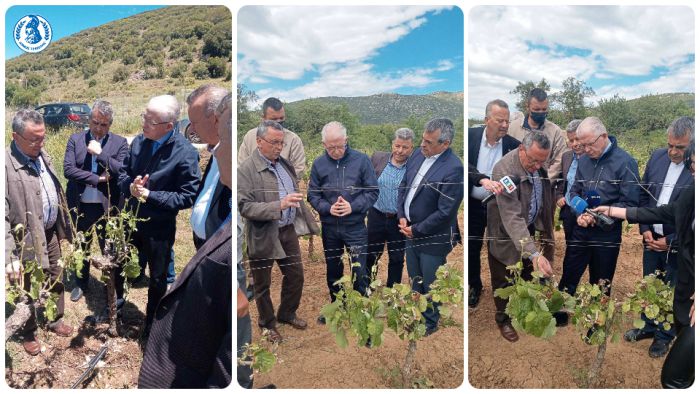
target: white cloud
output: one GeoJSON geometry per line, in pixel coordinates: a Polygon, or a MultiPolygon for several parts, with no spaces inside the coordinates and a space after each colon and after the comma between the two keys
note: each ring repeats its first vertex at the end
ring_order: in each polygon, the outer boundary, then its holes
{"type": "Polygon", "coordinates": [[[365,61],[376,53],[378,49],[398,40],[426,22],[424,14],[441,10],[447,7],[428,6],[342,7],[289,7],[245,6],[238,13],[238,27],[239,81],[245,82],[255,76],[259,78],[278,78],[288,80],[300,79],[305,72],[321,70],[329,64],[351,64],[365,61]]]}
{"type": "Polygon", "coordinates": [[[483,6],[473,8],[468,17],[468,104],[470,117],[482,117],[485,104],[493,98],[501,98],[514,105],[516,98],[508,93],[521,81],[546,79],[555,91],[559,89],[562,81],[571,76],[585,81],[592,77],[610,80],[610,85],[595,90],[599,98],[618,93],[630,98],[642,92],[694,91],[694,64],[686,65],[688,55],[694,53],[694,14],[690,7],[619,7],[595,6],[545,7],[483,6]],[[648,76],[656,67],[668,67],[671,71],[662,77],[633,86],[620,87],[614,76],[648,76]],[[566,50],[575,47],[578,51],[566,50]]]}

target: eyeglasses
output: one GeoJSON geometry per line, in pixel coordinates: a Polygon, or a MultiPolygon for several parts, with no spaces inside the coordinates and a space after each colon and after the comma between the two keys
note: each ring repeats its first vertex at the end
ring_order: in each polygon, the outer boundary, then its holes
{"type": "Polygon", "coordinates": [[[538,160],[533,158],[528,154],[527,150],[524,150],[525,155],[528,160],[528,165],[533,165],[537,164],[542,165],[546,162],[546,159],[542,160],[538,160]]]}
{"type": "Polygon", "coordinates": [[[324,145],[325,149],[328,151],[341,151],[345,149],[346,145],[345,144],[338,146],[334,146],[324,145]]]}
{"type": "Polygon", "coordinates": [[[171,121],[159,122],[155,123],[146,118],[146,115],[142,113],[140,116],[141,116],[142,120],[144,125],[156,126],[164,124],[171,123],[171,121]]]}
{"type": "Polygon", "coordinates": [[[270,141],[262,137],[260,137],[263,141],[267,142],[267,143],[276,147],[285,147],[286,145],[287,144],[283,141],[270,141]]]}
{"type": "Polygon", "coordinates": [[[593,142],[589,143],[582,143],[580,142],[581,147],[585,149],[585,148],[593,146],[597,141],[603,134],[600,134],[593,142]]]}
{"type": "Polygon", "coordinates": [[[18,133],[13,133],[18,136],[25,141],[27,141],[29,146],[31,147],[42,146],[45,139],[44,137],[39,138],[41,139],[34,140],[30,140],[18,133]]]}
{"type": "Polygon", "coordinates": [[[668,144],[668,150],[675,149],[679,151],[685,151],[686,148],[687,150],[687,146],[683,145],[676,145],[668,144]]]}

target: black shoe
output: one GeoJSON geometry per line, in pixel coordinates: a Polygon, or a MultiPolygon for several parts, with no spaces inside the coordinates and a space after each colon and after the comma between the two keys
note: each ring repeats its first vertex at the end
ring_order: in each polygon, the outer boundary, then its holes
{"type": "Polygon", "coordinates": [[[569,321],[569,317],[567,313],[565,312],[560,312],[562,311],[553,313],[553,317],[555,318],[556,322],[556,327],[563,327],[567,326],[569,321]]]}
{"type": "Polygon", "coordinates": [[[424,336],[425,337],[427,337],[431,335],[437,331],[439,329],[436,327],[432,328],[427,328],[425,333],[424,336]]]}
{"type": "Polygon", "coordinates": [[[71,292],[70,299],[72,302],[76,302],[79,301],[82,297],[84,293],[84,291],[78,286],[76,286],[71,292]]]}
{"type": "Polygon", "coordinates": [[[371,340],[369,337],[368,339],[364,346],[369,349],[371,348],[371,340]]]}
{"type": "Polygon", "coordinates": [[[320,315],[317,320],[317,323],[320,325],[324,325],[326,324],[326,320],[324,316],[322,315],[320,315]]]}
{"type": "Polygon", "coordinates": [[[655,337],[649,349],[649,356],[653,358],[659,358],[664,356],[668,353],[670,345],[670,341],[665,340],[656,338],[655,337]]]}
{"type": "Polygon", "coordinates": [[[267,385],[259,388],[262,389],[277,389],[276,385],[272,384],[267,385]]]}
{"type": "Polygon", "coordinates": [[[477,306],[479,302],[481,293],[483,289],[482,287],[471,287],[469,288],[468,299],[468,306],[473,308],[477,306]]]}
{"type": "Polygon", "coordinates": [[[645,332],[640,329],[634,328],[627,331],[624,335],[624,339],[629,342],[633,342],[645,339],[649,339],[654,338],[654,332],[645,332]]]}

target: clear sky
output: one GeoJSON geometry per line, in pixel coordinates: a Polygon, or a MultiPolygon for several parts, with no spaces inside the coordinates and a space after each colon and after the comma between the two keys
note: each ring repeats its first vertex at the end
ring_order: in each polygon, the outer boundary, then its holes
{"type": "Polygon", "coordinates": [[[388,92],[404,94],[423,94],[439,91],[464,91],[464,17],[460,8],[436,6],[289,6],[244,6],[237,15],[238,69],[238,80],[257,93],[262,100],[273,95],[287,102],[308,98],[330,96],[362,96],[388,92]]]}
{"type": "Polygon", "coordinates": [[[570,76],[583,81],[597,93],[588,104],[617,94],[628,99],[650,94],[685,92],[694,92],[695,84],[695,30],[693,9],[686,6],[638,6],[632,7],[610,6],[480,6],[471,9],[468,16],[468,113],[470,118],[483,118],[486,103],[499,97],[514,106],[518,98],[508,93],[517,86],[518,81],[539,81],[544,77],[555,92],[560,90],[562,82],[570,76]]]}
{"type": "Polygon", "coordinates": [[[15,57],[24,53],[15,43],[13,37],[13,30],[17,22],[27,14],[36,14],[42,16],[50,23],[53,35],[52,43],[61,38],[86,29],[99,26],[112,21],[128,17],[139,13],[164,7],[159,5],[155,6],[128,5],[122,6],[81,6],[75,5],[67,6],[21,5],[8,8],[5,15],[5,58],[7,59],[15,57]]]}

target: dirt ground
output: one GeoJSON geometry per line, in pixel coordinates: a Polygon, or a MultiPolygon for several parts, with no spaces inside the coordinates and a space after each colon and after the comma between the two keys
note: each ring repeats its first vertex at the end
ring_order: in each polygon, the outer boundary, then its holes
{"type": "MultiPolygon", "coordinates": [[[[357,346],[355,337],[349,336],[349,346],[343,350],[337,346],[333,335],[326,326],[319,325],[316,320],[323,305],[330,302],[326,282],[325,264],[321,252],[322,248],[320,237],[314,237],[314,259],[308,260],[308,241],[301,241],[305,281],[301,305],[296,314],[310,324],[306,330],[300,331],[288,325],[279,325],[279,330],[284,339],[277,352],[278,362],[269,373],[256,375],[254,379],[254,389],[274,383],[278,388],[400,388],[399,366],[403,363],[408,343],[401,340],[386,327],[382,345],[374,350],[357,346]]],[[[463,384],[464,376],[464,352],[463,311],[461,307],[454,312],[454,318],[459,325],[439,329],[436,333],[418,342],[414,366],[414,381],[422,381],[422,387],[455,388],[463,384]]],[[[274,306],[278,306],[281,277],[278,268],[273,268],[271,293],[274,306]]],[[[463,247],[459,244],[448,256],[448,263],[463,269],[463,247]]],[[[253,342],[260,338],[260,331],[257,327],[257,309],[251,304],[251,313],[253,328],[253,342]]],[[[385,282],[387,273],[387,257],[385,252],[380,261],[379,277],[385,282]]],[[[405,269],[402,283],[408,283],[405,269]]]]}
{"type": "MultiPolygon", "coordinates": [[[[494,320],[494,307],[489,273],[484,246],[482,253],[481,277],[485,288],[479,306],[468,311],[468,381],[475,388],[574,388],[581,387],[583,377],[594,359],[597,348],[584,344],[572,324],[558,329],[554,337],[544,340],[521,333],[519,342],[511,343],[502,338],[494,320]]],[[[649,340],[632,343],[622,341],[608,345],[598,387],[638,389],[660,388],[660,375],[664,358],[652,359],[648,355],[649,340]]],[[[641,237],[635,224],[624,236],[613,283],[612,294],[616,299],[622,299],[625,293],[633,291],[634,284],[642,275],[642,258],[641,237]]],[[[555,262],[553,266],[556,276],[561,276],[564,251],[563,231],[557,231],[555,235],[556,243],[555,262]]],[[[581,280],[588,280],[587,272],[581,280]]]]}

